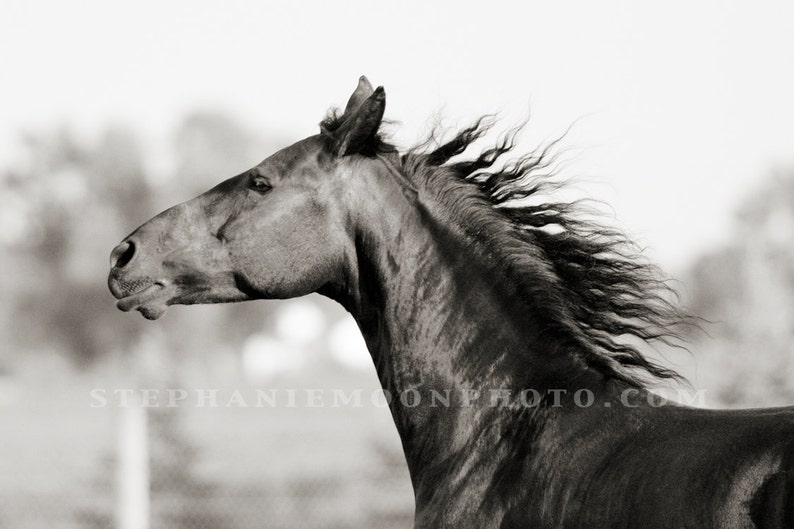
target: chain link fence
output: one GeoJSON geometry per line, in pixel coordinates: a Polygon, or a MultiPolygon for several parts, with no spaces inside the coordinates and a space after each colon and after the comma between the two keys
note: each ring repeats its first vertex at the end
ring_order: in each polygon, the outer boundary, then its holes
{"type": "Polygon", "coordinates": [[[62,376],[49,379],[28,380],[3,389],[5,397],[0,405],[0,528],[27,529],[226,529],[281,528],[335,529],[411,527],[413,516],[413,495],[398,438],[387,409],[373,406],[308,409],[302,408],[197,407],[192,405],[139,408],[122,407],[113,402],[100,407],[90,393],[95,380],[62,376]],[[125,481],[146,477],[145,495],[125,511],[125,481]],[[129,449],[146,457],[142,468],[130,468],[129,449]],[[128,419],[129,413],[142,414],[144,422],[131,434],[128,419]]]}

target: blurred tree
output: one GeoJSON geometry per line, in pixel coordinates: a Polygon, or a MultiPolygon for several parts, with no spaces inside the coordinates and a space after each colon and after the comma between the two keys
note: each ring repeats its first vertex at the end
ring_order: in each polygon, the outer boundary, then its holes
{"type": "Polygon", "coordinates": [[[140,322],[124,321],[110,310],[105,279],[108,247],[112,247],[117,232],[133,214],[129,201],[145,205],[149,190],[142,178],[142,157],[131,133],[119,129],[109,131],[93,149],[82,146],[64,129],[49,136],[27,138],[28,163],[11,177],[3,179],[5,192],[14,193],[25,204],[17,213],[22,230],[15,240],[5,241],[6,259],[13,269],[25,269],[27,273],[18,276],[10,304],[14,320],[11,330],[17,341],[31,351],[47,349],[64,352],[81,365],[125,342],[140,331],[140,322]]]}
{"type": "Polygon", "coordinates": [[[714,338],[706,343],[711,352],[707,369],[716,373],[720,382],[716,394],[721,403],[729,405],[766,405],[791,403],[794,399],[794,287],[794,170],[776,172],[755,192],[749,195],[737,212],[732,239],[727,245],[699,258],[690,270],[693,309],[699,314],[714,322],[708,329],[714,338]]]}

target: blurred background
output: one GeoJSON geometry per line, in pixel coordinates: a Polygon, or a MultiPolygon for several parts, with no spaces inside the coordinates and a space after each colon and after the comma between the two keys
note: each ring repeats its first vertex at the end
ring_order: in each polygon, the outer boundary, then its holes
{"type": "Polygon", "coordinates": [[[343,106],[361,73],[386,88],[394,141],[405,148],[422,139],[436,121],[455,128],[485,113],[498,112],[506,129],[532,114],[521,144],[528,149],[556,137],[575,122],[564,143],[570,151],[563,175],[579,178],[577,192],[610,203],[620,224],[678,281],[683,296],[697,314],[713,321],[706,335],[693,337],[692,354],[661,351],[716,408],[794,404],[794,66],[794,4],[788,1],[635,3],[626,1],[377,3],[371,2],[82,2],[0,1],[0,344],[0,528],[410,528],[414,502],[397,435],[387,409],[369,399],[379,384],[354,324],[341,308],[317,295],[290,301],[173,308],[157,323],[117,311],[106,286],[109,252],[123,237],[154,214],[256,164],[273,151],[313,133],[329,105],[343,106]],[[161,392],[158,407],[121,406],[115,390],[184,388],[190,396],[172,407],[161,392]],[[362,405],[311,407],[300,401],[306,390],[363,389],[362,405]],[[277,404],[256,407],[255,390],[278,391],[277,404]],[[217,406],[198,406],[196,391],[218,389],[217,406]],[[299,391],[296,406],[286,401],[286,389],[299,391]]]}

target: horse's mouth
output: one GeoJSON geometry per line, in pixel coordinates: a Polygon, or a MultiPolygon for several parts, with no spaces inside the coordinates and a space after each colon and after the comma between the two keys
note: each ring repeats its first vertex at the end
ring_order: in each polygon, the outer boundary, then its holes
{"type": "Polygon", "coordinates": [[[160,282],[155,282],[150,285],[136,291],[118,300],[116,304],[117,308],[122,311],[127,312],[134,309],[139,311],[146,319],[155,320],[161,317],[167,310],[169,303],[172,298],[172,289],[166,283],[160,282]]]}

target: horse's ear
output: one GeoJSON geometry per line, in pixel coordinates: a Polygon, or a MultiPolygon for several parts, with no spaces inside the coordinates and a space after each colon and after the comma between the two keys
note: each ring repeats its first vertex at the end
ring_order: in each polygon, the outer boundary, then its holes
{"type": "MultiPolygon", "coordinates": [[[[340,157],[365,152],[371,149],[383,117],[385,106],[385,92],[383,87],[378,87],[364,100],[352,114],[344,116],[344,120],[339,128],[333,132],[333,152],[340,157]]],[[[364,82],[368,83],[364,77],[364,82]]]]}
{"type": "Polygon", "coordinates": [[[357,87],[349,99],[344,111],[344,116],[348,116],[357,110],[361,105],[374,91],[373,87],[366,77],[362,75],[359,79],[357,87]]]}

